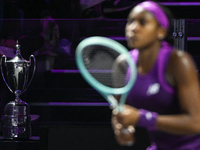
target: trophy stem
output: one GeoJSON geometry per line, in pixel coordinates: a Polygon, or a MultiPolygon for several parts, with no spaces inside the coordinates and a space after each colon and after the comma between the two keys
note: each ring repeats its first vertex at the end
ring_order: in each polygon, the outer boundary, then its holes
{"type": "Polygon", "coordinates": [[[21,91],[20,90],[16,90],[15,93],[16,98],[15,99],[16,104],[17,103],[21,103],[22,101],[19,96],[21,95],[21,91]]]}
{"type": "Polygon", "coordinates": [[[19,98],[21,97],[16,97],[15,99],[15,103],[21,103],[23,101],[19,98]]]}

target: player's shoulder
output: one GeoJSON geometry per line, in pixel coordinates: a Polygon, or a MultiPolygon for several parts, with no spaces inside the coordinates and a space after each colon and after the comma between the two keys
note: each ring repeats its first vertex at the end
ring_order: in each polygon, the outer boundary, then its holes
{"type": "Polygon", "coordinates": [[[186,51],[176,49],[175,48],[171,54],[169,61],[169,65],[173,68],[176,68],[176,70],[178,66],[180,68],[185,67],[191,67],[189,66],[194,65],[194,62],[192,57],[191,54],[186,51]]]}
{"type": "Polygon", "coordinates": [[[192,58],[191,54],[186,51],[176,49],[175,48],[171,54],[170,59],[171,60],[172,60],[176,62],[182,61],[191,60],[192,58]]]}

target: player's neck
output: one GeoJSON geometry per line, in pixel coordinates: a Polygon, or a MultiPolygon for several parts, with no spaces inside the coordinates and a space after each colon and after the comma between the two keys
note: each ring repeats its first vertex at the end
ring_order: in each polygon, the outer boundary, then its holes
{"type": "Polygon", "coordinates": [[[161,43],[160,42],[156,42],[154,43],[146,48],[145,48],[141,50],[139,50],[139,55],[137,64],[138,68],[138,72],[142,74],[145,74],[149,72],[153,66],[153,65],[157,58],[157,56],[159,52],[161,45],[161,43]]]}

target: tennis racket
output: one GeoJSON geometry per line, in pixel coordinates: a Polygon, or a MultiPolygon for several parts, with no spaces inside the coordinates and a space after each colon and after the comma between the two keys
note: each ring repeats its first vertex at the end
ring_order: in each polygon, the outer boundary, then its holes
{"type": "Polygon", "coordinates": [[[128,93],[134,84],[136,79],[137,71],[136,66],[127,49],[122,45],[116,41],[105,37],[97,36],[93,36],[95,37],[90,37],[83,40],[79,43],[76,49],[76,63],[79,70],[85,80],[96,90],[108,101],[113,109],[117,109],[120,112],[122,112],[128,93]]]}

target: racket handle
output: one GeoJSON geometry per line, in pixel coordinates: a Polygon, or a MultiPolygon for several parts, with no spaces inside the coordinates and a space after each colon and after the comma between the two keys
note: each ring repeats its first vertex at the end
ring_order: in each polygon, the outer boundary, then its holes
{"type": "Polygon", "coordinates": [[[124,105],[122,104],[118,104],[118,110],[121,114],[124,110],[124,105]]]}

